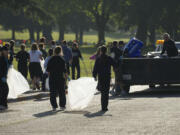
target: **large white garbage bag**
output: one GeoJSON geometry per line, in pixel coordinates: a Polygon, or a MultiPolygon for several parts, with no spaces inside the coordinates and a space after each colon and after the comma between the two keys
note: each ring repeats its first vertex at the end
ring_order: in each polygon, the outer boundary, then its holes
{"type": "Polygon", "coordinates": [[[27,81],[21,74],[22,73],[20,73],[13,68],[12,67],[8,70],[7,81],[9,87],[9,91],[8,98],[10,98],[14,99],[18,97],[20,95],[30,90],[30,89],[29,85],[27,81]]]}
{"type": "Polygon", "coordinates": [[[84,77],[86,78],[81,78],[77,80],[73,80],[69,82],[68,89],[68,95],[70,106],[71,109],[74,110],[80,110],[86,108],[88,105],[92,100],[96,91],[97,82],[95,82],[93,78],[84,77]]]}

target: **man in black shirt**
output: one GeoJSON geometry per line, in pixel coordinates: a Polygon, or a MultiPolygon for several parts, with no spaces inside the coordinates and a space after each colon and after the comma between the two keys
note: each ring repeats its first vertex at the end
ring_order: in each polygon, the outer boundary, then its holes
{"type": "Polygon", "coordinates": [[[65,61],[61,55],[60,55],[62,50],[61,47],[56,47],[54,52],[55,54],[49,61],[47,67],[47,71],[49,75],[49,79],[50,95],[50,101],[53,108],[53,111],[55,111],[58,106],[56,100],[56,96],[58,93],[59,97],[59,103],[62,110],[64,110],[66,105],[66,101],[65,88],[65,79],[67,75],[66,74],[66,70],[65,61]]]}
{"type": "Polygon", "coordinates": [[[163,55],[166,51],[168,56],[169,57],[173,57],[178,56],[178,51],[175,45],[175,43],[171,38],[170,40],[170,35],[167,33],[165,33],[163,37],[164,39],[163,49],[161,55],[163,55]]]}
{"type": "Polygon", "coordinates": [[[24,49],[26,48],[25,44],[22,44],[21,47],[21,51],[18,52],[16,56],[16,60],[18,61],[18,70],[27,80],[28,68],[28,62],[30,58],[29,53],[24,49]]]}
{"type": "Polygon", "coordinates": [[[78,47],[77,43],[75,43],[73,44],[72,53],[73,58],[72,63],[72,79],[75,80],[75,69],[77,69],[77,79],[80,78],[80,63],[79,59],[81,58],[83,60],[81,53],[78,47]]]}
{"type": "Polygon", "coordinates": [[[8,108],[7,101],[9,90],[7,82],[7,77],[9,65],[8,58],[8,48],[4,46],[4,47],[1,48],[0,63],[0,110],[4,110],[8,108]]]}
{"type": "Polygon", "coordinates": [[[116,68],[116,64],[113,59],[109,56],[106,55],[107,49],[105,46],[102,46],[101,49],[101,53],[100,57],[97,58],[94,66],[93,72],[93,76],[95,79],[95,81],[98,75],[99,90],[100,88],[101,94],[101,101],[102,111],[108,111],[108,110],[107,106],[108,108],[109,92],[110,87],[111,73],[111,67],[112,65],[115,69],[116,68]]]}

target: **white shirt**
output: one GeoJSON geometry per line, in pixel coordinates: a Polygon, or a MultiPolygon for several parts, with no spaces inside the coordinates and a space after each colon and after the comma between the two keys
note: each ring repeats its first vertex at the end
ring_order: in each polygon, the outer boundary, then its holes
{"type": "Polygon", "coordinates": [[[40,64],[41,60],[40,57],[42,56],[42,52],[38,50],[34,51],[31,50],[29,53],[30,57],[30,62],[39,62],[40,64]]]}

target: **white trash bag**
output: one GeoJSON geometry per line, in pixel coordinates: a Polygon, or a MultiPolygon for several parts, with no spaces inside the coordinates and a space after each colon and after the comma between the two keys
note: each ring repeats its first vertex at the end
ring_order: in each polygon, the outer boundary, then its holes
{"type": "Polygon", "coordinates": [[[46,80],[45,87],[47,90],[50,90],[49,85],[49,76],[46,80]]]}
{"type": "Polygon", "coordinates": [[[84,78],[81,78],[77,80],[73,80],[69,82],[68,89],[68,95],[70,106],[71,109],[74,110],[81,110],[87,107],[88,105],[92,100],[96,91],[97,82],[95,82],[94,78],[82,77],[84,78]]]}
{"type": "Polygon", "coordinates": [[[7,78],[7,82],[9,87],[9,91],[8,98],[16,99],[18,96],[30,90],[30,89],[29,85],[27,81],[21,74],[22,73],[20,73],[13,68],[11,68],[13,67],[9,68],[7,78]]]}

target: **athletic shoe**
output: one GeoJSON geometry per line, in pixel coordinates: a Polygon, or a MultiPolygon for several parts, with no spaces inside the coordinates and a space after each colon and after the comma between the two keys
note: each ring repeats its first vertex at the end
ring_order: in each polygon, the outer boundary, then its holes
{"type": "Polygon", "coordinates": [[[60,110],[64,111],[66,108],[67,107],[60,107],[60,110]]]}
{"type": "Polygon", "coordinates": [[[7,108],[7,107],[0,105],[0,110],[6,110],[7,108]]]}

